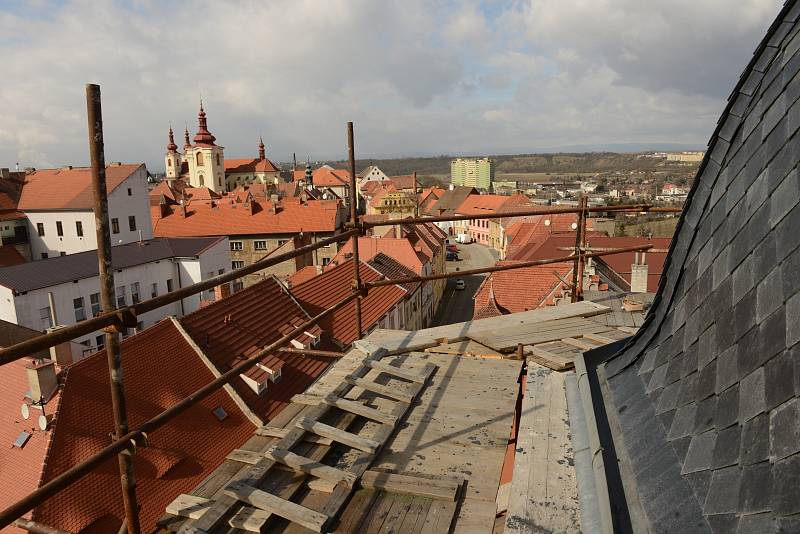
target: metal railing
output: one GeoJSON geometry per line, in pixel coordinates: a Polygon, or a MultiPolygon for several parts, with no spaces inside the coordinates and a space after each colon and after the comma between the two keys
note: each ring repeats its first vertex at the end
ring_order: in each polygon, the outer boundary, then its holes
{"type": "MultiPolygon", "coordinates": [[[[363,333],[360,304],[370,288],[414,282],[422,282],[503,271],[562,262],[582,262],[589,258],[621,253],[649,250],[653,245],[647,245],[588,252],[585,247],[585,226],[588,213],[619,212],[680,212],[680,208],[660,208],[647,203],[627,206],[588,207],[584,201],[576,208],[539,208],[494,214],[417,217],[369,223],[358,216],[355,202],[358,192],[356,185],[353,122],[347,122],[350,180],[349,219],[344,232],[279,255],[258,260],[252,264],[133,305],[116,309],[113,296],[113,270],[110,263],[110,246],[99,86],[90,84],[86,86],[90,150],[91,154],[103,314],[0,350],[0,366],[99,329],[105,330],[115,427],[112,443],[41,486],[17,502],[0,512],[0,530],[12,523],[33,532],[61,532],[54,528],[20,518],[46,500],[83,477],[109,459],[118,456],[125,512],[124,528],[131,534],[140,533],[133,467],[131,457],[137,447],[147,446],[147,435],[155,431],[190,407],[204,399],[245,372],[267,355],[274,352],[290,352],[338,358],[339,353],[285,348],[297,333],[288,333],[133,430],[128,429],[119,338],[120,330],[137,325],[137,316],[305,254],[331,244],[352,240],[354,269],[352,292],[345,298],[311,318],[298,328],[302,331],[317,325],[321,320],[354,301],[359,339],[363,333]],[[366,235],[368,228],[396,224],[416,224],[571,213],[577,214],[581,225],[573,254],[556,258],[515,263],[465,271],[363,282],[359,275],[358,237],[366,235]]],[[[576,283],[571,290],[578,295],[576,283]]]]}

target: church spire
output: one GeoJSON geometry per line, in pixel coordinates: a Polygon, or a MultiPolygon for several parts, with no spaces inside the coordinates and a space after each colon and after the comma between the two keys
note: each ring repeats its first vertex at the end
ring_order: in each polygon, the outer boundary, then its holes
{"type": "Polygon", "coordinates": [[[307,188],[309,188],[313,187],[313,174],[310,162],[308,160],[305,169],[305,184],[307,188]]]}
{"type": "Polygon", "coordinates": [[[188,130],[188,123],[185,127],[184,138],[185,143],[184,148],[185,149],[191,147],[191,143],[188,130]]]}
{"type": "Polygon", "coordinates": [[[170,123],[168,134],[168,138],[167,151],[171,153],[174,153],[178,148],[174,140],[174,135],[173,130],[170,123]]]}
{"type": "Polygon", "coordinates": [[[258,146],[258,150],[259,160],[263,161],[266,159],[265,150],[265,146],[263,142],[263,139],[260,135],[260,141],[258,146]]]}
{"type": "Polygon", "coordinates": [[[206,114],[203,108],[202,98],[200,101],[200,109],[198,115],[198,125],[199,123],[198,131],[194,138],[195,144],[210,145],[214,146],[215,137],[208,131],[207,124],[206,114]]]}

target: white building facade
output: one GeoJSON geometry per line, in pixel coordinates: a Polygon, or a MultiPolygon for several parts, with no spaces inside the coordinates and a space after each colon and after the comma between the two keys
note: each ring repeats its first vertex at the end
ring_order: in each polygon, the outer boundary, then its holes
{"type": "MultiPolygon", "coordinates": [[[[95,250],[84,253],[50,259],[25,265],[0,268],[0,319],[33,329],[43,331],[56,325],[70,325],[100,314],[102,310],[95,250]],[[50,305],[50,292],[54,309],[50,305]]],[[[132,305],[230,271],[231,264],[228,237],[207,238],[161,238],[113,247],[115,298],[118,307],[132,305]]],[[[214,291],[210,290],[137,316],[138,325],[124,334],[129,335],[148,327],[170,315],[181,316],[199,309],[201,300],[214,300],[214,291]]],[[[74,340],[84,346],[84,354],[93,352],[104,345],[103,331],[99,330],[74,340]]]]}

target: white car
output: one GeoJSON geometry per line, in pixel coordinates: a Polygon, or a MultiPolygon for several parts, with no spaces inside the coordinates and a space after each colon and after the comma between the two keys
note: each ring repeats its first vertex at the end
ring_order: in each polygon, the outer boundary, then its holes
{"type": "Polygon", "coordinates": [[[455,288],[458,290],[464,290],[465,288],[465,281],[462,279],[457,279],[456,282],[455,288]]]}

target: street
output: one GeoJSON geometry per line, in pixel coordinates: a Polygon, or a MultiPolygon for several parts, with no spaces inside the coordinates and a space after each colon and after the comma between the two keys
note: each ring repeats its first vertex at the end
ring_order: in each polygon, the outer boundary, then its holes
{"type": "MultiPolygon", "coordinates": [[[[434,318],[432,326],[456,323],[471,320],[473,313],[474,302],[473,297],[486,275],[474,275],[464,277],[465,290],[455,290],[456,279],[449,279],[437,313],[434,318]]],[[[460,261],[447,261],[448,272],[475,269],[493,266],[497,259],[497,251],[479,244],[458,245],[460,261]]]]}

